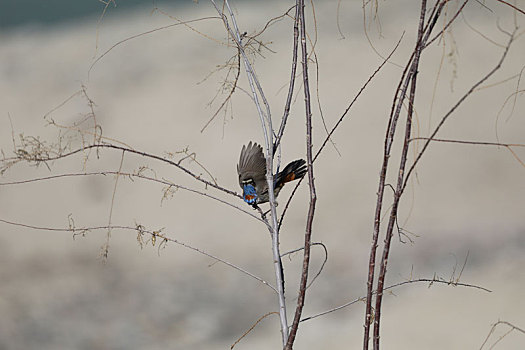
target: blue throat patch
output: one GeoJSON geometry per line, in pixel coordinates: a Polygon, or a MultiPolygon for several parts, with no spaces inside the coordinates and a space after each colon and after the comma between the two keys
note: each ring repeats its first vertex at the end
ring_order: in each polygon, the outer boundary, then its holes
{"type": "Polygon", "coordinates": [[[243,198],[245,202],[249,204],[253,204],[256,202],[257,196],[255,188],[252,184],[247,184],[243,185],[243,198]]]}

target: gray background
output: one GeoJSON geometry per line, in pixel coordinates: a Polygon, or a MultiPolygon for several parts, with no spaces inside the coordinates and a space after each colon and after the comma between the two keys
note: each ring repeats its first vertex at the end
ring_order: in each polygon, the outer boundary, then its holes
{"type": "MultiPolygon", "coordinates": [[[[105,137],[121,141],[136,149],[162,155],[189,147],[223,187],[238,190],[235,167],[241,147],[250,140],[262,142],[259,120],[250,99],[240,90],[233,101],[233,113],[219,116],[204,133],[199,132],[222,100],[208,106],[226,75],[223,71],[203,79],[232,56],[232,49],[225,47],[224,27],[218,19],[194,23],[194,31],[180,25],[119,44],[87,72],[93,60],[122,39],[176,22],[160,13],[151,14],[152,5],[123,10],[124,1],[97,26],[98,13],[47,26],[21,25],[2,32],[0,44],[0,142],[7,157],[12,153],[12,135],[38,135],[49,143],[57,140],[58,129],[47,125],[43,117],[85,85],[105,137]]],[[[134,231],[112,231],[109,260],[104,264],[98,257],[107,232],[94,230],[83,237],[0,224],[0,349],[227,349],[263,314],[277,310],[276,298],[270,289],[230,268],[175,244],[140,247],[134,231]]],[[[410,278],[440,276],[448,281],[457,265],[470,256],[460,281],[488,287],[493,293],[457,287],[424,284],[401,287],[385,297],[381,338],[386,349],[479,349],[492,324],[501,318],[524,328],[525,170],[505,148],[435,144],[430,147],[400,207],[400,225],[417,235],[413,244],[392,243],[388,285],[410,278]]],[[[387,117],[401,69],[390,63],[359,101],[334,137],[341,156],[330,145],[317,163],[316,176],[319,196],[313,238],[326,244],[331,254],[324,272],[308,292],[305,317],[364,296],[376,191],[387,117]]],[[[134,227],[135,222],[228,260],[270,281],[274,281],[270,241],[265,227],[234,209],[181,190],[161,204],[162,186],[120,178],[111,222],[134,227]]],[[[316,48],[320,62],[319,95],[328,126],[334,124],[365,80],[381,62],[364,37],[361,1],[342,3],[340,22],[344,40],[336,28],[337,1],[316,3],[318,38],[316,48]]],[[[416,133],[424,137],[468,87],[496,64],[502,49],[482,38],[461,19],[444,47],[439,45],[424,54],[419,82],[416,133]],[[442,64],[435,94],[433,90],[441,60],[442,64]],[[448,55],[454,44],[458,51],[448,55]]],[[[62,179],[0,188],[0,218],[44,227],[68,227],[68,214],[72,214],[77,227],[107,224],[115,179],[111,176],[62,179]]],[[[506,98],[516,90],[516,80],[477,92],[453,116],[438,135],[443,138],[496,141],[515,143],[525,143],[524,101],[520,94],[513,113],[508,104],[497,117],[506,98]]],[[[359,304],[303,324],[298,334],[297,349],[353,349],[361,347],[364,304],[359,304]]],[[[276,52],[261,51],[265,58],[257,57],[256,68],[277,121],[282,112],[289,72],[291,21],[284,18],[260,37],[276,52]]],[[[403,65],[413,45],[418,9],[412,1],[396,2],[380,3],[381,37],[375,23],[367,29],[376,49],[385,56],[405,30],[405,38],[392,61],[403,65]]],[[[120,153],[103,149],[98,159],[93,152],[87,164],[80,155],[52,164],[52,168],[17,165],[4,174],[2,183],[67,172],[118,170],[120,153]]],[[[496,27],[497,20],[508,29],[514,18],[505,6],[491,4],[494,15],[479,5],[468,5],[465,13],[468,23],[500,45],[507,39],[496,27]]],[[[282,14],[291,4],[280,2],[241,3],[234,3],[241,30],[252,33],[272,17],[282,14]]],[[[302,245],[308,197],[307,188],[302,186],[281,230],[283,252],[302,245]]],[[[283,146],[283,161],[304,157],[304,125],[302,96],[294,104],[283,146]]],[[[235,349],[276,349],[281,345],[277,318],[271,315],[237,345],[235,349]]],[[[127,154],[122,170],[135,171],[142,165],[155,169],[146,174],[205,190],[178,170],[127,154]]],[[[91,112],[85,99],[75,96],[49,116],[62,125],[70,125],[91,112]]],[[[522,69],[525,44],[520,36],[501,70],[487,84],[497,83],[516,74],[522,69]]],[[[185,20],[216,15],[208,2],[186,2],[184,7],[162,7],[172,16],[185,20]]],[[[298,253],[285,261],[289,308],[293,311],[302,256],[298,253]]],[[[524,337],[514,331],[495,348],[523,349],[524,337]]],[[[314,144],[318,148],[325,135],[316,105],[314,144]]],[[[312,272],[319,267],[323,255],[314,249],[312,272]]],[[[21,21],[33,22],[34,15],[28,10],[21,21]]],[[[280,198],[281,208],[291,188],[284,189],[280,198]]],[[[194,171],[203,172],[195,163],[186,163],[194,171]]],[[[61,8],[73,17],[78,9],[61,8]]],[[[90,5],[99,10],[103,5],[94,0],[90,5]]],[[[515,152],[524,160],[523,149],[515,152]]],[[[248,88],[243,76],[241,86],[248,88]]],[[[66,136],[77,137],[71,130],[66,136]]]]}

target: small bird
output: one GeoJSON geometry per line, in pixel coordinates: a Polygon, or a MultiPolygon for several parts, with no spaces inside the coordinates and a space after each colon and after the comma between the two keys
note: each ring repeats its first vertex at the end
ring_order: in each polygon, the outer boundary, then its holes
{"type": "MultiPolygon", "coordinates": [[[[266,160],[263,153],[262,147],[256,143],[250,141],[248,145],[243,146],[240,155],[239,162],[237,166],[237,170],[239,178],[239,184],[243,191],[243,198],[246,203],[253,205],[269,202],[268,185],[266,178],[266,160]]],[[[302,178],[305,174],[307,170],[305,159],[300,159],[291,162],[280,172],[274,175],[274,195],[277,197],[284,184],[291,181],[302,178]]]]}

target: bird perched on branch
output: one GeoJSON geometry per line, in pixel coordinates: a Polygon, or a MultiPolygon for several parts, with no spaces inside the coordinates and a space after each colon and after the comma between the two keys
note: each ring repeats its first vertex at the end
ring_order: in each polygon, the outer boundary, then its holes
{"type": "MultiPolygon", "coordinates": [[[[246,203],[253,205],[269,202],[268,185],[266,178],[266,160],[263,153],[262,147],[256,143],[250,141],[248,145],[243,146],[237,168],[239,179],[239,184],[243,190],[243,198],[246,203]]],[[[277,197],[284,184],[291,181],[302,178],[305,174],[307,170],[305,159],[300,159],[291,162],[280,172],[274,175],[274,196],[277,197]]]]}

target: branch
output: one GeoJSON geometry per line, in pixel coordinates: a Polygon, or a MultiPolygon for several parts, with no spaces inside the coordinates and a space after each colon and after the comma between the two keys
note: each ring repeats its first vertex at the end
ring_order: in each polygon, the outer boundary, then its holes
{"type": "Polygon", "coordinates": [[[70,177],[83,176],[96,176],[119,175],[131,178],[137,178],[149,181],[157,182],[157,183],[194,193],[214,200],[224,204],[242,212],[267,225],[269,224],[249,211],[207,193],[176,184],[167,180],[162,180],[140,174],[111,171],[103,171],[101,172],[75,173],[61,174],[37,178],[18,181],[0,183],[0,186],[18,185],[41,181],[70,177]]]}
{"type": "Polygon", "coordinates": [[[270,108],[261,86],[253,68],[246,55],[242,41],[242,37],[238,28],[234,14],[230,7],[228,0],[224,0],[224,4],[232,21],[233,29],[230,26],[227,17],[218,6],[214,0],[210,0],[219,14],[222,18],[226,29],[236,44],[238,49],[242,56],[253,99],[256,106],[261,123],[265,143],[266,159],[266,178],[268,186],[269,202],[272,219],[270,231],[272,238],[272,250],[278,295],[279,303],[279,311],[283,346],[288,338],[288,329],[284,288],[283,271],[279,248],[279,228],[277,222],[276,206],[274,190],[273,169],[273,137],[274,133],[272,124],[270,108]],[[259,94],[266,108],[266,115],[263,111],[259,101],[259,94]]]}
{"type": "Polygon", "coordinates": [[[296,3],[295,9],[294,32],[294,36],[292,54],[292,60],[291,73],[288,93],[286,101],[282,121],[274,143],[273,150],[274,154],[278,147],[282,138],[286,124],[289,115],[294,89],[296,72],[297,62],[298,42],[299,32],[299,8],[296,3]]]}
{"type": "Polygon", "coordinates": [[[493,349],[495,345],[511,332],[514,330],[516,330],[524,334],[525,334],[525,330],[514,325],[509,322],[505,321],[503,321],[497,320],[499,321],[492,325],[491,329],[482,345],[481,344],[480,350],[482,350],[488,341],[490,337],[494,332],[497,326],[501,324],[506,325],[510,327],[510,330],[500,337],[498,339],[489,349],[493,349]]]}
{"type": "Polygon", "coordinates": [[[493,75],[496,71],[500,69],[502,64],[506,57],[512,43],[515,35],[511,34],[508,42],[503,53],[495,67],[488,73],[476,83],[460,98],[457,103],[453,105],[450,109],[443,117],[440,122],[436,127],[430,137],[428,138],[420,152],[418,154],[414,162],[407,173],[402,189],[402,191],[404,190],[411,174],[414,171],[415,167],[428,147],[429,145],[445,122],[468,97],[482,84],[493,75]]]}
{"type": "MultiPolygon", "coordinates": [[[[422,38],[423,34],[424,17],[426,9],[426,0],[422,0],[421,13],[418,28],[418,36],[415,48],[403,72],[398,86],[396,90],[386,132],[383,159],[379,180],[375,213],[374,218],[374,225],[370,252],[367,285],[367,291],[363,345],[363,349],[367,350],[369,345],[369,338],[370,326],[372,319],[372,308],[373,286],[375,271],[376,257],[376,253],[378,245],[382,209],[387,171],[396,128],[399,117],[408,86],[413,77],[417,72],[419,56],[423,46],[422,38]]],[[[374,320],[374,349],[379,350],[379,318],[376,313],[374,320]]],[[[378,286],[379,293],[378,298],[381,298],[383,285],[379,288],[378,286]]],[[[376,308],[381,302],[376,299],[376,308]]]]}
{"type": "MultiPolygon", "coordinates": [[[[457,286],[478,289],[486,292],[491,293],[492,291],[486,288],[479,286],[471,284],[458,282],[454,281],[448,281],[440,279],[432,278],[434,279],[422,278],[417,279],[413,279],[397,283],[384,288],[384,291],[392,289],[408,284],[426,282],[424,283],[429,283],[429,288],[435,283],[441,284],[445,284],[451,286],[457,286]]],[[[366,300],[366,295],[341,305],[314,315],[305,318],[300,321],[303,322],[334,312],[342,309],[361,301],[362,302],[366,300]]],[[[374,296],[378,291],[373,291],[374,296]]]]}
{"type": "Polygon", "coordinates": [[[428,140],[432,142],[453,143],[459,144],[474,145],[490,146],[505,147],[518,162],[525,168],[525,162],[519,158],[519,157],[512,149],[512,147],[525,147],[525,144],[504,143],[496,142],[474,141],[461,140],[445,139],[441,139],[422,137],[417,137],[409,140],[409,141],[424,140],[428,140]]]}
{"type": "Polygon", "coordinates": [[[310,202],[308,212],[304,242],[304,252],[302,272],[296,309],[294,318],[285,349],[292,350],[302,312],[304,306],[307,284],[310,260],[311,240],[313,221],[317,197],[314,180],[313,165],[312,138],[312,119],[310,90],[308,76],[308,54],[306,44],[306,31],[304,7],[304,0],[297,0],[296,4],[298,11],[300,26],[302,57],[303,82],[305,103],[306,125],[306,147],[307,167],[310,195],[310,202]]]}
{"type": "MultiPolygon", "coordinates": [[[[115,175],[115,181],[112,193],[109,214],[108,222],[107,226],[110,227],[112,226],[112,219],[115,199],[117,190],[118,182],[122,174],[121,172],[124,160],[125,151],[122,152],[122,153],[119,167],[115,175]]],[[[111,236],[111,229],[107,229],[106,241],[103,247],[102,256],[105,261],[108,257],[109,251],[109,243],[111,236]]]]}
{"type": "Polygon", "coordinates": [[[265,318],[273,314],[279,315],[279,313],[275,312],[269,312],[259,318],[256,322],[231,345],[230,349],[232,349],[246,336],[265,318]]]}
{"type": "Polygon", "coordinates": [[[506,5],[510,7],[524,15],[525,15],[525,11],[522,10],[516,6],[506,1],[500,0],[495,0],[506,5]]]}
{"type": "MultiPolygon", "coordinates": [[[[457,17],[461,12],[468,2],[470,0],[465,0],[463,3],[449,21],[442,29],[439,33],[435,35],[432,39],[428,41],[428,35],[429,37],[431,31],[427,31],[427,35],[424,41],[425,43],[423,48],[425,48],[432,44],[437,38],[441,36],[450,25],[454,22],[457,17]]],[[[436,24],[437,19],[440,15],[441,12],[445,4],[451,0],[443,0],[439,5],[439,7],[435,16],[433,17],[432,22],[432,26],[436,24]]]]}
{"type": "Polygon", "coordinates": [[[401,189],[403,182],[406,163],[410,143],[409,142],[411,136],[412,122],[415,100],[416,87],[420,56],[423,49],[423,27],[425,18],[426,6],[426,0],[422,0],[421,11],[418,32],[418,38],[415,50],[414,60],[409,73],[409,79],[411,84],[410,89],[410,94],[408,104],[408,111],[405,129],[405,134],[402,153],[398,173],[398,180],[391,211],[384,244],[383,252],[377,286],[375,313],[374,322],[374,349],[379,350],[381,310],[383,291],[387,268],[389,254],[394,225],[396,222],[399,203],[402,193],[401,189]]]}
{"type": "MultiPolygon", "coordinates": [[[[241,71],[240,66],[240,53],[236,53],[238,54],[234,57],[237,57],[236,72],[236,74],[227,97],[224,100],[216,111],[212,116],[205,124],[201,129],[200,131],[202,134],[205,130],[215,118],[223,109],[226,104],[230,101],[237,87],[241,71]]],[[[229,69],[226,79],[228,78],[230,70],[229,69]]],[[[224,83],[225,86],[227,82],[227,79],[224,83]]],[[[210,103],[210,105],[213,101],[213,99],[210,103]]],[[[217,96],[219,93],[218,91],[217,96]]]]}
{"type": "Polygon", "coordinates": [[[165,242],[171,242],[213,259],[239,271],[248,276],[260,282],[273,290],[277,293],[277,289],[263,279],[240,267],[223,259],[209,253],[201,249],[192,246],[179,240],[168,237],[158,231],[153,231],[145,229],[144,226],[138,224],[134,227],[119,225],[84,227],[78,228],[74,226],[70,220],[70,228],[62,228],[44,227],[25,224],[10,221],[0,218],[0,222],[11,225],[42,231],[65,232],[72,232],[75,238],[76,235],[85,235],[87,232],[97,230],[127,230],[136,231],[140,237],[144,233],[151,235],[153,241],[160,238],[165,242]]]}
{"type": "Polygon", "coordinates": [[[209,186],[239,198],[243,198],[235,192],[222,187],[210,181],[204,179],[182,166],[177,162],[152,154],[132,149],[133,148],[124,147],[105,143],[103,144],[97,144],[84,146],[81,148],[54,156],[44,157],[46,158],[31,157],[27,159],[28,161],[41,162],[46,162],[61,159],[93,148],[97,149],[102,148],[106,148],[120,150],[125,152],[134,154],[160,161],[176,167],[183,171],[197,180],[203,183],[207,186],[209,186]]]}
{"type": "Polygon", "coordinates": [[[113,45],[93,61],[88,70],[88,80],[92,70],[97,63],[111,51],[116,47],[130,40],[159,31],[172,27],[182,25],[187,25],[191,23],[204,20],[215,19],[222,19],[219,17],[213,16],[211,17],[206,17],[185,21],[181,21],[178,23],[173,24],[157,28],[141,33],[132,36],[122,40],[118,42],[113,45]]]}
{"type": "MultiPolygon", "coordinates": [[[[386,232],[380,271],[378,280],[374,321],[374,349],[379,350],[379,330],[381,315],[381,308],[384,282],[386,275],[391,239],[393,235],[393,229],[397,219],[397,213],[400,199],[412,171],[431,141],[429,139],[405,176],[405,168],[410,140],[411,125],[419,57],[422,50],[428,46],[427,39],[434,26],[441,11],[442,6],[446,1],[440,4],[439,8],[433,12],[433,16],[424,27],[424,19],[426,8],[426,0],[422,0],[422,9],[419,24],[417,45],[409,62],[410,70],[404,80],[403,87],[398,87],[394,101],[396,109],[389,121],[388,131],[385,140],[385,148],[383,164],[381,172],[376,210],[373,239],[370,257],[368,287],[365,326],[364,349],[368,349],[369,323],[372,315],[371,302],[372,298],[371,289],[374,280],[375,260],[375,251],[377,246],[385,181],[386,172],[397,121],[409,83],[411,81],[411,90],[403,150],[398,173],[397,189],[394,193],[394,199],[386,232]]],[[[494,73],[500,67],[513,39],[513,34],[510,39],[502,58],[497,66],[467,92],[442,120],[430,138],[431,140],[448,117],[474,90],[494,73]]]]}
{"type": "MultiPolygon", "coordinates": [[[[318,245],[322,247],[324,251],[325,255],[323,262],[320,267],[319,270],[311,280],[306,287],[306,289],[310,288],[310,287],[314,282],[317,278],[321,274],[328,259],[328,251],[326,247],[323,243],[319,242],[315,242],[311,243],[311,246],[316,246],[318,245]]],[[[282,254],[281,257],[292,254],[299,251],[304,250],[304,246],[299,248],[295,249],[282,254]]]]}
{"type": "MultiPolygon", "coordinates": [[[[392,51],[390,53],[383,61],[367,80],[361,87],[357,94],[356,94],[343,113],[339,119],[325,138],[321,146],[318,151],[317,151],[313,160],[315,162],[326,145],[331,138],[333,134],[347,115],[351,108],[369,84],[377,74],[382,69],[392,56],[399,46],[403,37],[403,34],[392,51]]],[[[291,193],[284,208],[279,221],[279,227],[281,226],[288,208],[298,188],[302,182],[304,178],[303,176],[297,183],[291,193]]]]}

